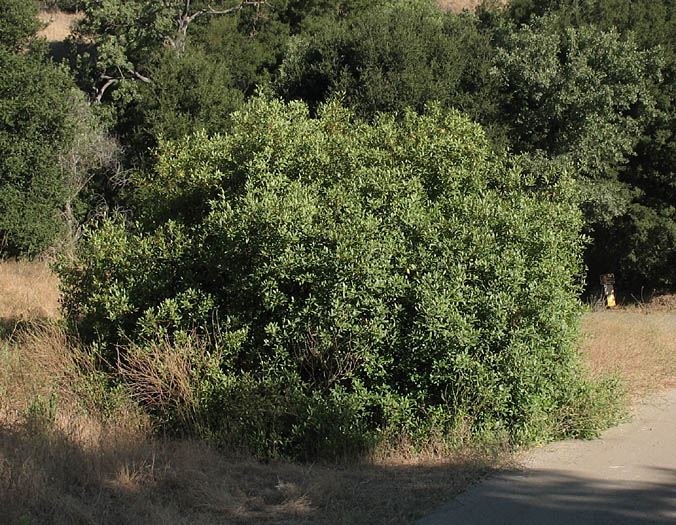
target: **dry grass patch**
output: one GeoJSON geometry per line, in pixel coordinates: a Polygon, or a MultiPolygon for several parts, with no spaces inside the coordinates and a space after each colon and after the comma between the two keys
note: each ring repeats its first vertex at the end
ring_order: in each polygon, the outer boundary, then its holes
{"type": "Polygon", "coordinates": [[[125,440],[107,438],[94,447],[79,441],[76,434],[53,429],[30,435],[22,428],[0,428],[0,522],[13,523],[26,516],[34,523],[278,523],[409,523],[462,490],[484,470],[474,461],[451,460],[405,465],[301,465],[285,463],[262,464],[251,460],[229,457],[201,443],[182,441],[125,440]]]}
{"type": "MultiPolygon", "coordinates": [[[[474,11],[484,0],[437,0],[437,4],[442,10],[458,12],[466,9],[467,10],[474,11]]],[[[498,3],[502,4],[506,4],[508,0],[497,0],[498,3]]]]}
{"type": "Polygon", "coordinates": [[[6,261],[0,264],[0,321],[5,325],[13,322],[37,319],[56,318],[59,313],[59,298],[58,281],[45,262],[28,262],[6,261]]]}
{"type": "Polygon", "coordinates": [[[667,308],[655,308],[645,305],[640,307],[596,312],[591,312],[585,315],[582,322],[582,328],[585,335],[583,351],[588,360],[593,372],[599,374],[617,371],[622,377],[629,392],[635,397],[670,388],[676,387],[676,312],[667,308]]]}
{"type": "Polygon", "coordinates": [[[52,324],[29,325],[23,324],[11,338],[0,341],[0,523],[17,523],[23,516],[31,518],[30,523],[93,523],[91,502],[102,496],[97,488],[103,473],[116,470],[118,463],[127,461],[134,446],[148,431],[147,418],[120,394],[106,392],[101,376],[96,372],[92,355],[68,340],[63,331],[52,324]]]}
{"type": "Polygon", "coordinates": [[[38,36],[43,37],[50,42],[60,42],[66,39],[71,34],[74,24],[85,16],[81,13],[67,13],[57,10],[55,11],[41,11],[38,15],[39,20],[43,23],[48,25],[37,33],[38,36]]]}

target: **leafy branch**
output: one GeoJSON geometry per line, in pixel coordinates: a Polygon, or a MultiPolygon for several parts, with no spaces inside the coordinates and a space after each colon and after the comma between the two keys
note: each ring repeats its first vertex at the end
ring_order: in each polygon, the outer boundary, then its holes
{"type": "Polygon", "coordinates": [[[145,67],[152,52],[163,47],[174,50],[178,55],[184,54],[188,29],[193,22],[203,16],[222,16],[236,13],[246,8],[255,9],[258,17],[262,7],[267,4],[267,0],[239,0],[235,3],[226,2],[222,5],[206,4],[195,6],[191,0],[164,0],[160,3],[137,0],[128,1],[118,0],[111,2],[100,0],[90,0],[85,7],[85,17],[80,23],[76,32],[76,38],[81,44],[90,47],[90,52],[83,54],[86,76],[93,79],[94,103],[100,103],[110,88],[128,79],[151,85],[153,80],[145,67]]]}

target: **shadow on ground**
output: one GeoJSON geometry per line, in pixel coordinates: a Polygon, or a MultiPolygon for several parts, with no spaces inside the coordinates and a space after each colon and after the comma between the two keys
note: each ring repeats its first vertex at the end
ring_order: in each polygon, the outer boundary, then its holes
{"type": "Polygon", "coordinates": [[[169,524],[184,523],[409,523],[460,492],[491,470],[490,462],[473,457],[444,462],[437,460],[424,464],[362,464],[356,465],[294,464],[279,462],[262,463],[244,458],[230,457],[201,443],[142,439],[115,431],[94,436],[83,436],[82,424],[66,431],[58,428],[58,422],[26,420],[18,424],[3,426],[0,419],[0,523],[58,524],[63,523],[169,524]]]}

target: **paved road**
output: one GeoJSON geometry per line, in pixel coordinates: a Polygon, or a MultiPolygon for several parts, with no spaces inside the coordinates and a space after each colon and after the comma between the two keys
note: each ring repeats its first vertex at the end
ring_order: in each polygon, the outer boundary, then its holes
{"type": "Polygon", "coordinates": [[[418,525],[456,524],[460,525],[541,524],[545,525],[676,524],[676,389],[643,401],[637,406],[632,421],[606,431],[600,440],[558,442],[529,452],[522,460],[523,470],[504,473],[487,480],[443,506],[431,515],[418,521],[418,525]]]}

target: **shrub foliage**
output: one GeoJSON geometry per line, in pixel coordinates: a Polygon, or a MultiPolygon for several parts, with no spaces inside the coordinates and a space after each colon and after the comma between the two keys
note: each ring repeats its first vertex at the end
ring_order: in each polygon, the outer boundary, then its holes
{"type": "Polygon", "coordinates": [[[37,17],[39,7],[36,0],[0,0],[0,10],[3,15],[0,19],[0,48],[14,52],[18,51],[26,47],[40,27],[40,23],[37,17]]]}
{"type": "MultiPolygon", "coordinates": [[[[450,428],[461,418],[473,417],[478,432],[508,432],[517,442],[550,437],[559,414],[569,414],[585,384],[580,380],[572,343],[576,327],[581,218],[566,174],[539,173],[547,179],[546,191],[538,191],[535,178],[519,168],[519,159],[493,159],[482,129],[458,114],[429,109],[422,117],[410,112],[400,122],[383,115],[373,124],[360,123],[337,102],[320,107],[318,118],[310,118],[306,105],[255,98],[233,117],[233,131],[222,137],[197,134],[159,146],[155,171],[137,178],[136,201],[141,219],[132,225],[111,218],[89,233],[76,260],[59,265],[66,309],[84,335],[99,339],[105,352],[122,362],[129,377],[131,363],[163,362],[155,340],[168,338],[189,357],[208,337],[210,352],[200,351],[195,377],[200,428],[216,438],[243,446],[261,455],[287,454],[308,457],[355,452],[402,429],[420,440],[450,428]]],[[[166,423],[181,425],[180,417],[163,412],[166,423]]],[[[588,431],[574,423],[568,430],[588,431]]]]}

